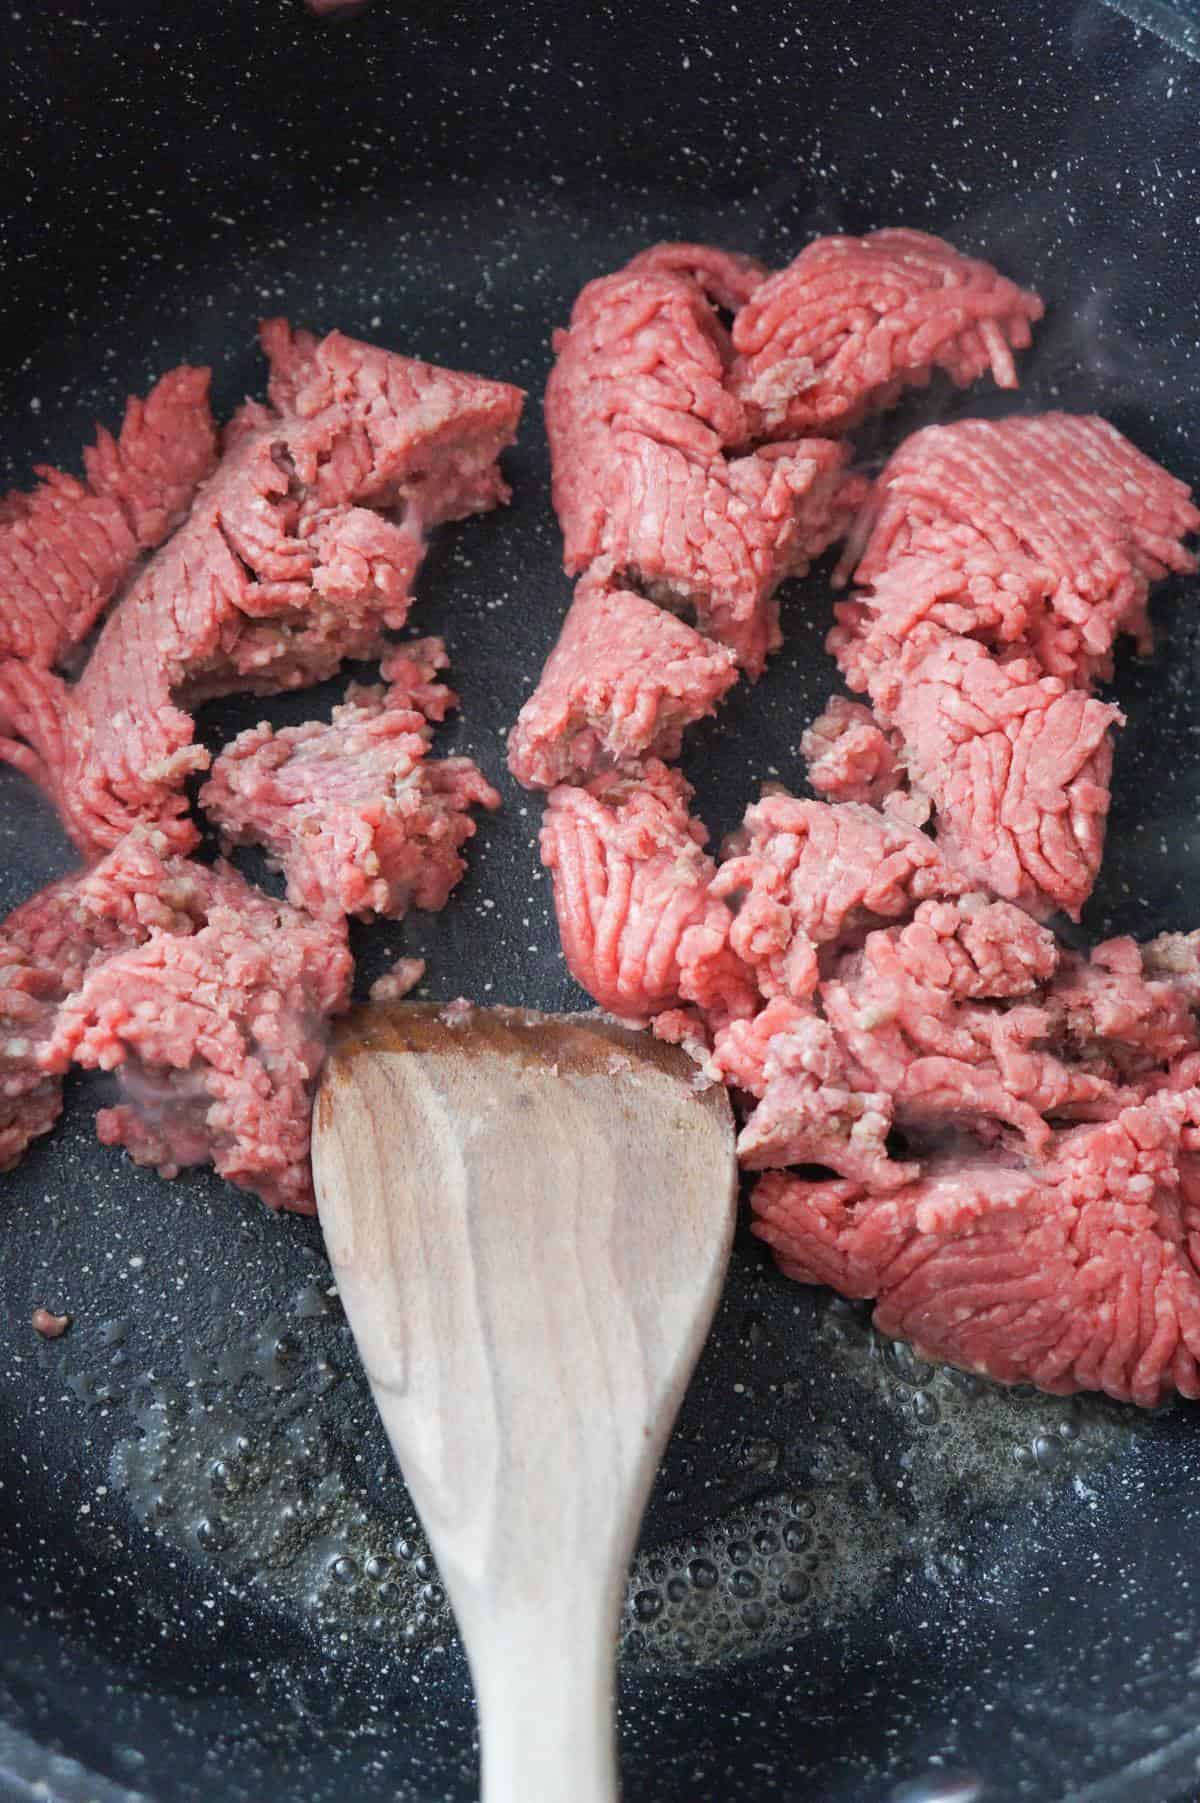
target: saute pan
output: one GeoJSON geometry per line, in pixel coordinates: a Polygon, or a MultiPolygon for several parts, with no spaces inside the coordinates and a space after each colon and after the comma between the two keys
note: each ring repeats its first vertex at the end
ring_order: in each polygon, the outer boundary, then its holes
{"type": "MultiPolygon", "coordinates": [[[[659,236],[706,238],[783,262],[815,231],[902,223],[937,230],[1043,292],[1050,306],[1017,396],[922,394],[893,426],[1010,406],[1096,408],[1187,480],[1200,476],[1200,8],[1167,0],[814,4],[383,0],[359,14],[313,19],[293,0],[13,1],[4,14],[0,476],[21,486],[44,457],[73,468],[92,424],[177,360],[212,362],[221,411],[262,387],[254,324],[274,312],[522,383],[532,398],[510,466],[513,507],[439,536],[422,575],[416,623],[448,637],[463,711],[442,741],[502,773],[502,735],[532,683],[566,604],[539,409],[550,339],[581,284],[659,236]]],[[[21,1798],[443,1803],[476,1795],[470,1686],[443,1597],[359,1374],[314,1222],[275,1216],[202,1171],[168,1184],[94,1142],[95,1084],[78,1081],[61,1128],[0,1185],[0,1793],[21,1798]],[[29,1324],[38,1303],[74,1316],[63,1339],[43,1342],[29,1324]]],[[[1003,1392],[876,1341],[859,1310],[785,1282],[744,1235],[719,1319],[655,1489],[622,1625],[621,1730],[627,1796],[638,1801],[1184,1803],[1200,1792],[1200,1417],[1181,1404],[1149,1418],[1100,1402],[1003,1392]]],[[[1200,925],[1200,588],[1180,580],[1156,600],[1157,652],[1121,662],[1114,688],[1124,710],[1107,862],[1084,929],[1145,934],[1200,925]]],[[[429,993],[559,1008],[581,1005],[561,963],[535,846],[537,805],[507,785],[505,811],[483,828],[467,879],[446,913],[356,934],[363,989],[401,949],[429,958],[429,993]]],[[[693,738],[686,764],[713,834],[729,830],[764,778],[798,781],[797,738],[829,687],[827,570],[786,595],[787,650],[693,738]]],[[[68,846],[27,787],[0,776],[0,905],[11,906],[69,863],[68,846]]],[[[222,704],[201,720],[211,744],[262,715],[296,721],[332,704],[333,686],[312,696],[222,704]]]]}

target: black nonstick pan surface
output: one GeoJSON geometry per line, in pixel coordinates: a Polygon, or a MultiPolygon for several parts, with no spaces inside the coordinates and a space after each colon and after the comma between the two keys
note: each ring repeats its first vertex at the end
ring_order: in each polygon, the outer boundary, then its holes
{"type": "MultiPolygon", "coordinates": [[[[1050,306],[1018,398],[929,392],[888,426],[1013,406],[1097,408],[1186,479],[1200,481],[1200,74],[1193,11],[1158,0],[832,6],[660,0],[656,6],[381,0],[360,16],[316,22],[289,0],[15,2],[4,14],[0,477],[23,486],[45,456],[74,468],[92,424],[176,360],[211,361],[222,412],[262,385],[253,327],[267,311],[519,382],[531,390],[508,511],[444,531],[430,551],[413,623],[448,637],[463,714],[440,740],[502,777],[502,735],[534,680],[567,601],[539,412],[550,338],[580,285],[657,236],[703,237],[785,262],[814,231],[905,223],[941,231],[1043,291],[1050,306]]],[[[77,1082],[62,1127],[0,1186],[0,1794],[17,1798],[446,1803],[476,1794],[469,1682],[440,1588],[378,1427],[312,1222],[277,1216],[203,1172],[167,1184],[93,1141],[96,1084],[77,1082]],[[43,1343],[29,1325],[36,1303],[73,1314],[67,1337],[43,1343]]],[[[1003,1392],[874,1341],[860,1311],[787,1283],[743,1234],[720,1315],[655,1490],[623,1622],[620,1732],[631,1803],[933,1803],[1184,1803],[1200,1794],[1200,1418],[1183,1404],[1148,1418],[1099,1402],[1003,1392]]],[[[1177,581],[1158,596],[1156,655],[1122,662],[1114,689],[1124,708],[1107,863],[1085,929],[1143,934],[1200,925],[1198,583],[1177,581]]],[[[504,781],[506,809],[481,830],[466,881],[445,914],[358,933],[361,992],[400,949],[429,956],[429,993],[557,1008],[582,1005],[562,966],[535,847],[537,805],[504,781]]],[[[787,650],[693,738],[686,763],[713,833],[727,831],[765,777],[799,782],[797,739],[831,684],[825,571],[786,596],[787,650]]],[[[0,905],[12,905],[70,862],[65,840],[19,778],[0,774],[0,905]]],[[[340,684],[306,696],[206,710],[211,743],[261,716],[295,721],[332,705],[340,684]]]]}

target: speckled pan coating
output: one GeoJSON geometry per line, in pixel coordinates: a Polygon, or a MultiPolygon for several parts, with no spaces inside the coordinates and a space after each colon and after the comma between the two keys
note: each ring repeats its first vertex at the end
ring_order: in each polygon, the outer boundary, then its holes
{"type": "MultiPolygon", "coordinates": [[[[258,315],[281,312],[542,390],[551,332],[584,282],[659,237],[722,241],[781,264],[811,232],[905,223],[943,232],[1042,290],[1052,309],[1022,370],[1022,407],[1098,408],[1183,478],[1200,479],[1199,68],[1092,0],[889,8],[772,4],[561,7],[556,1],[379,0],[359,17],[314,21],[292,0],[42,6],[16,0],[4,14],[5,281],[0,296],[0,480],[24,485],[42,455],[70,466],[97,415],[115,424],[125,394],[179,360],[213,361],[221,411],[262,386],[253,333],[258,315]]],[[[61,1130],[3,1183],[4,1253],[0,1266],[0,1696],[0,1763],[68,1798],[334,1803],[351,1775],[361,1802],[462,1803],[474,1796],[468,1683],[443,1613],[339,1320],[311,1312],[329,1279],[314,1227],[275,1219],[203,1175],[168,1186],[96,1146],[82,1089],[61,1130]],[[307,1495],[334,1474],[328,1513],[284,1519],[290,1471],[307,1495]],[[44,1342],[29,1325],[36,1304],[75,1317],[63,1339],[44,1342]],[[399,1579],[391,1599],[365,1561],[390,1547],[399,1579]],[[130,1451],[145,1428],[164,1475],[145,1479],[130,1451]]],[[[897,1803],[922,1776],[1021,1803],[1189,1803],[1199,1754],[1198,1423],[1184,1408],[1132,1432],[1118,1413],[966,1389],[901,1355],[874,1356],[848,1313],[819,1310],[740,1244],[721,1318],[655,1494],[626,1619],[622,1722],[628,1792],[639,1803],[897,1803]]],[[[473,967],[478,998],[571,1006],[533,845],[539,809],[504,778],[502,742],[568,605],[538,409],[531,405],[510,469],[513,509],[460,527],[430,552],[412,624],[449,637],[463,710],[438,747],[471,754],[505,790],[506,810],[483,825],[454,907],[362,939],[364,987],[402,952],[429,957],[429,991],[448,998],[473,967]]],[[[1196,589],[1181,582],[1156,601],[1161,647],[1144,668],[1121,662],[1116,689],[1130,722],[1118,755],[1105,877],[1085,922],[1090,935],[1194,926],[1200,863],[1196,589]]],[[[798,737],[830,690],[820,576],[784,600],[788,645],[761,682],[696,730],[686,763],[718,834],[735,824],[763,777],[798,775],[798,737]]],[[[0,787],[0,905],[8,906],[65,865],[64,842],[8,776],[0,787]]],[[[258,719],[258,702],[205,717],[221,737],[258,719]]],[[[271,706],[278,724],[313,716],[307,694],[271,706]]],[[[933,418],[933,394],[914,401],[896,428],[933,418]]],[[[976,391],[949,411],[1010,406],[976,391]]],[[[1178,21],[1194,9],[1128,0],[1178,21]]]]}

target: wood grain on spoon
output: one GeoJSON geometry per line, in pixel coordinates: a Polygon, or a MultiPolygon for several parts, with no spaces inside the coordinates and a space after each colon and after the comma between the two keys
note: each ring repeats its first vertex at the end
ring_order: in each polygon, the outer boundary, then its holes
{"type": "Polygon", "coordinates": [[[736,1173],[730,1108],[723,1088],[698,1089],[688,1056],[601,1018],[394,1004],[359,1010],[337,1034],[317,1100],[313,1152],[320,1216],[340,1291],[386,1428],[437,1558],[470,1660],[480,1714],[485,1803],[609,1803],[616,1796],[613,1670],[619,1611],[629,1562],[652,1477],[719,1295],[735,1217],[736,1173]]]}

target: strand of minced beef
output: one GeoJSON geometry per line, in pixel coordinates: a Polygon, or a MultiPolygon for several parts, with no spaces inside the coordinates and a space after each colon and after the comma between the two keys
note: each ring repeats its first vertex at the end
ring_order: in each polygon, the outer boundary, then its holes
{"type": "Polygon", "coordinates": [[[118,438],[99,428],[96,443],[84,451],[86,478],[82,481],[49,467],[39,467],[40,486],[30,494],[12,492],[0,502],[0,658],[17,657],[45,669],[60,663],[80,644],[145,553],[158,547],[186,515],[198,485],[212,472],[217,456],[216,431],[208,405],[209,371],[182,366],[164,375],[144,400],[130,396],[118,438]]]}
{"type": "Polygon", "coordinates": [[[498,504],[508,496],[496,459],[514,435],[523,397],[518,389],[418,362],[332,333],[320,342],[275,320],[261,334],[271,363],[270,408],[248,402],[228,429],[221,463],[196,496],[187,520],[140,574],[109,618],[78,683],[72,686],[22,660],[0,662],[0,753],[43,783],[84,855],[100,856],[136,824],[152,820],[181,851],[195,840],[183,787],[187,775],[208,765],[208,754],[195,744],[190,705],[237,689],[266,694],[323,680],[348,659],[378,656],[388,631],[404,624],[428,528],[498,504]]]}

